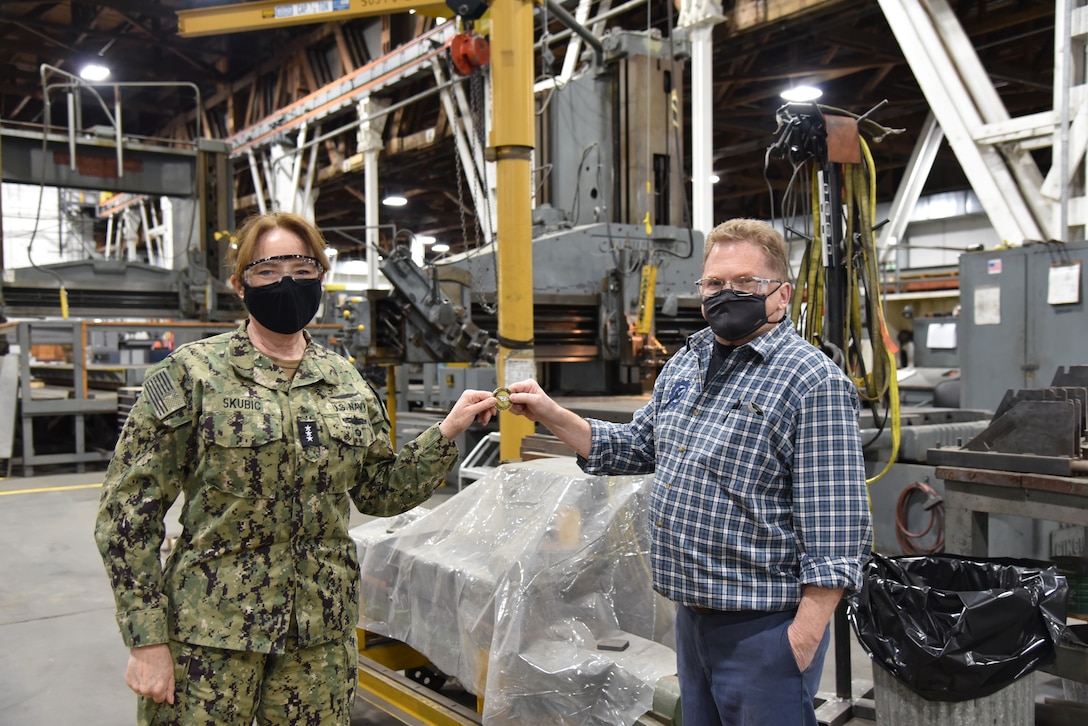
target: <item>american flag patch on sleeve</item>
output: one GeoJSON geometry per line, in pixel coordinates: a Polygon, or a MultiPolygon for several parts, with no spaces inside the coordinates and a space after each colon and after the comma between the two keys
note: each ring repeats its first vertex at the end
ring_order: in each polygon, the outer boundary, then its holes
{"type": "Polygon", "coordinates": [[[156,415],[160,420],[185,406],[185,401],[175,382],[166,370],[160,370],[144,381],[143,395],[148,397],[154,409],[156,415]]]}

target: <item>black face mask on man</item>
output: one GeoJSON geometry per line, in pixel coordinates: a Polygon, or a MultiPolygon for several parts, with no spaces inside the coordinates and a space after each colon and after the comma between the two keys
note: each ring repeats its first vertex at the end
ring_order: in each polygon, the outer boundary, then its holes
{"type": "Polygon", "coordinates": [[[246,308],[256,321],[270,330],[285,335],[293,334],[301,330],[313,319],[320,305],[323,290],[320,278],[297,280],[289,276],[284,276],[276,283],[254,287],[243,283],[244,296],[243,301],[246,308]]]}
{"type": "Polygon", "coordinates": [[[769,295],[747,294],[740,294],[730,289],[724,289],[716,294],[706,298],[702,301],[705,318],[715,335],[726,341],[739,341],[752,334],[769,321],[766,312],[766,301],[769,295]]]}

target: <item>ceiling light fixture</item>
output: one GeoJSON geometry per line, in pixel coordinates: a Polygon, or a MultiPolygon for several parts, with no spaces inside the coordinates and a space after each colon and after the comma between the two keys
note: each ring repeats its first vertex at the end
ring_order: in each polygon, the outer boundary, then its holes
{"type": "Polygon", "coordinates": [[[382,199],[382,204],[386,206],[399,207],[405,206],[407,203],[407,199],[403,196],[395,194],[391,194],[382,199]]]}
{"type": "Polygon", "coordinates": [[[720,176],[712,173],[709,177],[709,180],[711,184],[715,184],[719,182],[720,180],[720,176]]]}
{"type": "Polygon", "coordinates": [[[800,103],[814,101],[822,96],[822,90],[817,87],[805,84],[801,84],[791,87],[781,92],[780,96],[786,101],[800,103]]]}
{"type": "Polygon", "coordinates": [[[423,245],[432,245],[437,241],[435,237],[430,235],[416,235],[415,239],[423,245]]]}
{"type": "Polygon", "coordinates": [[[109,77],[111,70],[107,67],[98,63],[92,62],[84,66],[80,72],[80,77],[87,81],[96,82],[102,81],[109,77]]]}
{"type": "Polygon", "coordinates": [[[436,253],[444,253],[449,251],[449,245],[445,243],[437,243],[432,245],[430,249],[436,253]]]}

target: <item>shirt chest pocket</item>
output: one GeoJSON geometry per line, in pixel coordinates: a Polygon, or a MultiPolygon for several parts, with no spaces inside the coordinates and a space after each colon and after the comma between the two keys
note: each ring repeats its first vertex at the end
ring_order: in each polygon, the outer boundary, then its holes
{"type": "Polygon", "coordinates": [[[330,465],[335,466],[339,463],[347,466],[356,472],[365,462],[367,453],[376,436],[368,418],[362,412],[342,413],[324,413],[323,418],[328,437],[330,465]]]}
{"type": "Polygon", "coordinates": [[[205,453],[204,464],[204,479],[207,484],[221,491],[236,497],[270,499],[276,496],[275,483],[282,481],[289,463],[289,452],[283,441],[283,426],[279,416],[258,412],[225,411],[207,413],[201,423],[205,453]]]}
{"type": "Polygon", "coordinates": [[[752,486],[780,473],[782,465],[775,452],[773,428],[767,418],[754,407],[743,407],[728,411],[716,425],[716,435],[708,438],[703,465],[721,482],[732,482],[731,486],[752,486]]]}

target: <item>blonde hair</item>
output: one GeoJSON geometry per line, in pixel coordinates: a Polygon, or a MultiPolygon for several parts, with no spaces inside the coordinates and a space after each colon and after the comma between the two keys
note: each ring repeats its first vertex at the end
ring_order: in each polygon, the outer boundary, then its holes
{"type": "Polygon", "coordinates": [[[790,281],[790,271],[788,259],[788,252],[784,238],[773,226],[761,220],[738,218],[721,223],[706,236],[704,251],[704,263],[714,246],[741,243],[753,244],[761,248],[767,261],[779,280],[790,281]]]}
{"type": "Polygon", "coordinates": [[[246,266],[253,262],[253,251],[258,241],[266,234],[276,228],[282,228],[297,235],[310,248],[310,256],[314,257],[326,272],[330,269],[330,263],[325,251],[327,245],[321,233],[309,222],[301,216],[287,212],[273,212],[248,217],[236,232],[236,241],[229,251],[228,259],[233,265],[235,278],[241,279],[246,266]]]}

